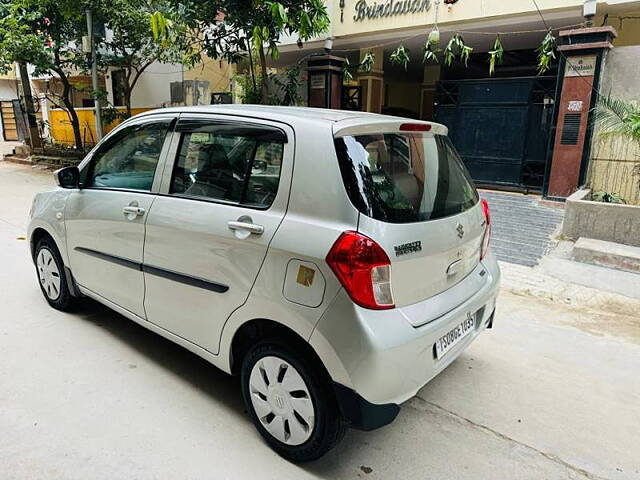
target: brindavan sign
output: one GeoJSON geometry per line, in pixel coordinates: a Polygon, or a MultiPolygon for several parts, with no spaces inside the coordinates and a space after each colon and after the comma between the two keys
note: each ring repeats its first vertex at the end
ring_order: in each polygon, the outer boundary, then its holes
{"type": "Polygon", "coordinates": [[[353,18],[355,22],[395,16],[430,11],[432,4],[432,0],[388,0],[380,2],[374,1],[368,4],[367,0],[358,0],[355,6],[355,14],[353,18]]]}

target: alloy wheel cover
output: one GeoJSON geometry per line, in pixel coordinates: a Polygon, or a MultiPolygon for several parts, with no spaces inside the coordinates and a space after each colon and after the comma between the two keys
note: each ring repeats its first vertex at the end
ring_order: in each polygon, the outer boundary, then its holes
{"type": "Polygon", "coordinates": [[[55,301],[60,295],[61,281],[60,276],[60,272],[51,252],[47,248],[42,248],[38,253],[37,260],[36,262],[39,279],[45,293],[50,300],[55,301]]]}
{"type": "Polygon", "coordinates": [[[293,446],[301,445],[309,439],[313,433],[315,422],[315,411],[313,402],[307,386],[299,372],[287,361],[275,356],[266,356],[261,358],[254,364],[249,379],[249,394],[255,412],[261,424],[273,437],[285,444],[293,446]]]}

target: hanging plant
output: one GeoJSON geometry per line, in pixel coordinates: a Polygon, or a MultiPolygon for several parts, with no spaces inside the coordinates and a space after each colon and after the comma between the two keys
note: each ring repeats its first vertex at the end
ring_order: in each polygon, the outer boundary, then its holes
{"type": "Polygon", "coordinates": [[[354,73],[358,71],[365,72],[371,72],[374,64],[375,57],[372,52],[368,52],[363,58],[361,62],[352,66],[348,58],[345,59],[342,70],[343,75],[343,79],[348,82],[352,81],[354,78],[354,73]]]}
{"type": "Polygon", "coordinates": [[[427,42],[424,49],[423,62],[423,64],[434,63],[439,63],[439,61],[437,55],[437,51],[430,42],[427,42]]]}
{"type": "Polygon", "coordinates": [[[409,50],[407,49],[401,44],[390,56],[390,60],[392,64],[402,65],[406,71],[410,62],[409,50]]]}
{"type": "Polygon", "coordinates": [[[504,50],[499,34],[496,38],[492,51],[491,49],[489,52],[490,57],[489,62],[489,70],[490,76],[493,76],[495,69],[496,64],[502,64],[503,62],[504,50]]]}
{"type": "Polygon", "coordinates": [[[363,58],[359,65],[360,70],[364,72],[371,72],[372,69],[374,64],[375,56],[372,52],[367,52],[363,58]]]}
{"type": "Polygon", "coordinates": [[[544,73],[549,70],[551,63],[556,57],[554,49],[555,49],[556,40],[551,31],[549,31],[545,37],[536,51],[538,52],[538,75],[542,75],[544,73]]]}
{"type": "Polygon", "coordinates": [[[466,45],[461,35],[457,33],[449,41],[444,51],[444,60],[446,65],[450,66],[455,59],[458,58],[467,66],[470,55],[473,51],[473,48],[466,45]]]}
{"type": "Polygon", "coordinates": [[[347,82],[349,82],[353,80],[353,74],[351,70],[351,66],[348,58],[345,58],[345,59],[342,70],[343,76],[343,80],[347,82]]]}

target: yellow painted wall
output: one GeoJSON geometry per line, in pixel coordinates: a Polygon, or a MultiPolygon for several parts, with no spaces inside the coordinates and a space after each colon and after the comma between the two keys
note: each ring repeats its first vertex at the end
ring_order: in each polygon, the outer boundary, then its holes
{"type": "Polygon", "coordinates": [[[184,75],[184,80],[202,80],[209,81],[209,88],[210,92],[225,92],[230,91],[230,80],[233,73],[233,66],[226,62],[212,59],[204,56],[201,62],[189,70],[185,70],[184,75]]]}
{"type": "MultiPolygon", "coordinates": [[[[64,110],[58,109],[53,109],[49,111],[49,121],[51,134],[56,143],[74,145],[74,138],[72,126],[68,115],[64,110]]],[[[96,144],[95,121],[94,110],[90,108],[76,108],[79,119],[80,127],[84,143],[89,144],[96,144]]],[[[107,133],[122,122],[119,120],[105,126],[104,133],[107,133]]],[[[151,108],[135,108],[131,111],[134,115],[153,109],[151,108]]],[[[125,108],[119,108],[117,109],[124,112],[125,108]]]]}

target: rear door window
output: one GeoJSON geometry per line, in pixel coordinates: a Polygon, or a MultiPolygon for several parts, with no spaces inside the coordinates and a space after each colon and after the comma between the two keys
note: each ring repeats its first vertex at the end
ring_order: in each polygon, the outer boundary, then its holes
{"type": "Polygon", "coordinates": [[[480,199],[464,165],[447,136],[408,132],[359,135],[335,138],[335,147],[345,187],[352,202],[360,212],[374,219],[391,223],[404,223],[426,221],[462,213],[475,205],[480,199]]]}
{"type": "Polygon", "coordinates": [[[268,208],[276,196],[280,175],[285,137],[280,130],[268,127],[251,127],[238,124],[210,124],[197,126],[190,131],[184,126],[179,151],[173,173],[170,193],[175,195],[234,203],[260,208],[268,208]]]}

